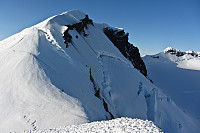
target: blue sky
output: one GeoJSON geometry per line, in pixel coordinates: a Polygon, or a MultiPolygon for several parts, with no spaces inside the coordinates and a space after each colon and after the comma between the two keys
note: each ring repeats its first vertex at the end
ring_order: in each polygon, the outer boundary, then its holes
{"type": "Polygon", "coordinates": [[[178,49],[184,50],[193,50],[200,51],[200,0],[122,0],[61,0],[0,0],[0,40],[10,36],[22,30],[38,23],[42,21],[51,16],[56,15],[69,10],[76,9],[81,10],[90,16],[95,22],[106,23],[114,27],[121,27],[125,29],[125,31],[130,33],[130,42],[139,48],[142,55],[147,54],[153,54],[164,50],[166,47],[171,46],[178,49]]]}

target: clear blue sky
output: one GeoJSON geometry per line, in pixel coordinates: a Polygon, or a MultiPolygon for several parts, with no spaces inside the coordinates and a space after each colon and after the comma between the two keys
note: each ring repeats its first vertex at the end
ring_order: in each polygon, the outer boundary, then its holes
{"type": "Polygon", "coordinates": [[[76,9],[81,10],[87,14],[96,22],[103,22],[108,24],[114,27],[122,27],[126,31],[130,33],[130,42],[139,48],[142,55],[147,54],[153,54],[159,52],[163,50],[168,46],[180,49],[184,51],[189,49],[193,50],[200,51],[200,0],[0,0],[0,40],[8,37],[20,31],[25,28],[27,28],[40,22],[51,16],[56,15],[69,10],[76,9]]]}

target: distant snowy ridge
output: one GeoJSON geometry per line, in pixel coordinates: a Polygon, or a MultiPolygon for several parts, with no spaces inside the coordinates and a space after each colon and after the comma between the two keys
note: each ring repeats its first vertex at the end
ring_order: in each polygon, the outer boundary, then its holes
{"type": "Polygon", "coordinates": [[[63,127],[51,129],[44,130],[28,131],[24,131],[24,133],[107,133],[105,132],[114,133],[154,133],[163,133],[162,130],[155,126],[153,122],[147,120],[135,119],[128,118],[124,117],[120,118],[117,118],[112,120],[106,121],[100,121],[94,122],[78,125],[74,125],[63,127]]]}
{"type": "Polygon", "coordinates": [[[200,52],[189,50],[185,52],[180,51],[182,50],[175,49],[171,47],[167,47],[164,51],[165,54],[168,53],[178,56],[182,56],[188,54],[186,55],[191,55],[195,57],[200,57],[200,52]]]}
{"type": "Polygon", "coordinates": [[[169,60],[174,62],[177,63],[177,67],[186,69],[199,70],[200,70],[200,52],[194,51],[189,50],[185,52],[180,51],[182,50],[175,49],[171,47],[169,47],[165,49],[164,52],[165,55],[161,56],[165,58],[165,59],[169,59],[169,60]]]}
{"type": "Polygon", "coordinates": [[[152,61],[157,61],[168,62],[173,62],[177,64],[177,67],[187,69],[196,70],[200,70],[200,52],[194,51],[189,50],[185,52],[180,51],[182,50],[175,49],[171,47],[169,47],[164,50],[164,51],[154,55],[147,55],[142,59],[145,60],[147,64],[151,62],[152,61]]]}

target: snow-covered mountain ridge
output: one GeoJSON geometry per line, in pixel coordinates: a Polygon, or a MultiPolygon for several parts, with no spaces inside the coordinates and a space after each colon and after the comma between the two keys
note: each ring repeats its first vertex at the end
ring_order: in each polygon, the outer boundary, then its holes
{"type": "Polygon", "coordinates": [[[127,117],[145,119],[151,120],[165,132],[197,132],[199,129],[192,117],[185,113],[167,96],[163,93],[145,77],[145,66],[139,55],[139,50],[127,42],[127,36],[122,29],[118,29],[119,33],[115,31],[116,28],[109,27],[118,35],[114,36],[111,29],[111,34],[106,34],[104,29],[110,26],[103,24],[92,23],[87,15],[77,10],[73,10],[50,18],[30,28],[28,28],[0,42],[0,70],[1,74],[0,81],[0,130],[3,132],[45,129],[49,129],[53,127],[60,127],[70,125],[75,125],[100,120],[122,117],[127,117]],[[123,47],[119,47],[121,41],[123,41],[123,47]],[[85,18],[90,21],[85,22],[85,18]]]}

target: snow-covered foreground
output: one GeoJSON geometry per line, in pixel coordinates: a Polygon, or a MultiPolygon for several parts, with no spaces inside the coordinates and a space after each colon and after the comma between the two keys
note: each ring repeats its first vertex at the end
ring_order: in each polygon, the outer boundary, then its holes
{"type": "Polygon", "coordinates": [[[26,131],[23,133],[107,133],[105,132],[110,133],[162,133],[161,129],[160,129],[156,126],[155,126],[153,122],[146,120],[145,121],[140,119],[134,119],[122,117],[123,118],[119,118],[107,121],[100,121],[89,123],[79,125],[75,125],[57,128],[45,130],[30,131],[26,131]]]}
{"type": "MultiPolygon", "coordinates": [[[[100,24],[92,23],[82,11],[74,10],[50,18],[30,28],[28,28],[0,42],[0,131],[6,133],[12,131],[20,132],[27,130],[49,129],[55,127],[60,127],[70,125],[76,125],[90,122],[122,117],[138,118],[145,120],[147,119],[152,121],[165,132],[188,133],[186,132],[194,133],[200,130],[199,126],[190,115],[185,113],[174,103],[172,99],[163,93],[158,87],[153,84],[139,71],[133,65],[120,51],[104,33],[104,28],[109,26],[105,24],[100,24]]],[[[118,39],[128,40],[128,34],[118,31],[118,39]]]]}

